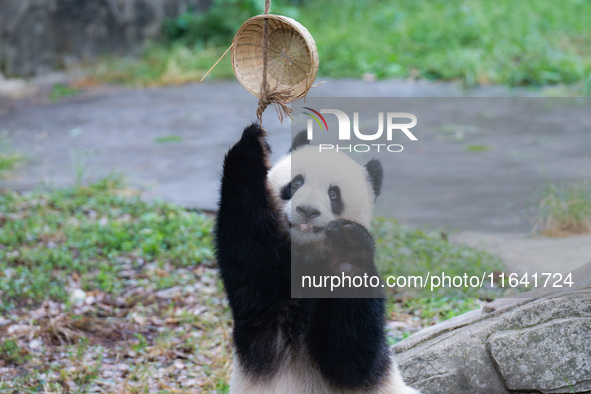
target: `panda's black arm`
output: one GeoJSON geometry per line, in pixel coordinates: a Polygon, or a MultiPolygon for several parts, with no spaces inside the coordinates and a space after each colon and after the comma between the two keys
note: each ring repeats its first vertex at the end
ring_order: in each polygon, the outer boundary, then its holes
{"type": "Polygon", "coordinates": [[[278,311],[278,301],[283,298],[289,298],[289,264],[290,258],[288,237],[279,229],[278,214],[267,187],[268,157],[270,150],[265,138],[263,129],[256,123],[245,129],[241,139],[233,146],[225,157],[221,188],[221,193],[215,231],[215,241],[218,266],[229,300],[236,325],[242,327],[242,332],[247,332],[252,325],[258,322],[271,321],[278,311]]]}

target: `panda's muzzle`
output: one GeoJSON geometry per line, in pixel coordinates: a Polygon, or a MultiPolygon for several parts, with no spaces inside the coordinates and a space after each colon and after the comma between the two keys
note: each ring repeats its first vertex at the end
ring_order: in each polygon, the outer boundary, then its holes
{"type": "Polygon", "coordinates": [[[320,211],[313,207],[308,205],[301,205],[296,207],[296,211],[299,215],[303,217],[306,222],[317,217],[321,215],[320,211]]]}
{"type": "Polygon", "coordinates": [[[296,220],[294,224],[290,223],[290,227],[294,227],[303,232],[319,232],[324,230],[324,227],[314,226],[311,222],[320,216],[321,212],[317,209],[312,206],[308,205],[301,205],[296,207],[296,211],[299,217],[303,221],[296,220]]]}

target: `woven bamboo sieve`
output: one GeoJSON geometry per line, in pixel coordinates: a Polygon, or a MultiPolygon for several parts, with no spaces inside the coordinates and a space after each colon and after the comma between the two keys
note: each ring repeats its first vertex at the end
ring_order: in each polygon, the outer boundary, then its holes
{"type": "Polygon", "coordinates": [[[288,17],[270,14],[262,14],[249,19],[240,28],[234,38],[231,52],[233,70],[239,82],[251,93],[261,99],[261,88],[263,80],[263,52],[264,44],[263,40],[264,20],[268,19],[269,38],[268,47],[267,80],[269,87],[275,90],[289,92],[289,97],[283,101],[292,102],[306,95],[314,81],[318,70],[319,62],[317,49],[313,38],[306,28],[296,21],[288,17]]]}

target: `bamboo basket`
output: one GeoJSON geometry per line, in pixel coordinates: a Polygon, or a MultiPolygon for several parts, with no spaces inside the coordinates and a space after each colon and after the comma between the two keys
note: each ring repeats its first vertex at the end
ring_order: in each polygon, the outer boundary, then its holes
{"type": "Polygon", "coordinates": [[[271,89],[290,91],[290,97],[285,102],[292,102],[306,95],[314,81],[318,70],[319,62],[315,41],[306,28],[296,21],[288,17],[270,14],[263,14],[248,19],[240,28],[234,38],[231,53],[233,70],[239,82],[252,94],[260,99],[263,76],[263,38],[264,20],[268,17],[269,41],[268,47],[267,78],[268,85],[271,89]]]}

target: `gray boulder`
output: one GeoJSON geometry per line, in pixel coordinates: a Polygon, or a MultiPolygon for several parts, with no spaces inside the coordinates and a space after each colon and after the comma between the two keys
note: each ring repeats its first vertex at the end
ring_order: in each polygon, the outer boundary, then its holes
{"type": "Polygon", "coordinates": [[[519,298],[498,300],[487,305],[481,310],[470,312],[423,330],[396,345],[397,359],[407,383],[425,393],[554,393],[591,392],[591,263],[573,273],[575,287],[558,291],[544,291],[540,289],[521,294],[519,298]]]}
{"type": "Polygon", "coordinates": [[[97,56],[113,53],[125,54],[141,48],[142,43],[159,35],[165,17],[174,17],[187,9],[204,10],[211,4],[211,0],[19,0],[0,0],[0,71],[7,76],[23,76],[39,74],[52,69],[90,60],[97,56]]]}

